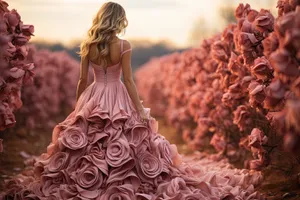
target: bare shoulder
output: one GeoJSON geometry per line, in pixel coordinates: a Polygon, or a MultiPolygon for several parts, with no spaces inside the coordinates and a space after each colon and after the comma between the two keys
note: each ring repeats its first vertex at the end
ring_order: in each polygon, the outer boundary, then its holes
{"type": "Polygon", "coordinates": [[[124,51],[132,48],[130,42],[126,40],[123,40],[123,43],[124,47],[123,45],[124,51]]]}

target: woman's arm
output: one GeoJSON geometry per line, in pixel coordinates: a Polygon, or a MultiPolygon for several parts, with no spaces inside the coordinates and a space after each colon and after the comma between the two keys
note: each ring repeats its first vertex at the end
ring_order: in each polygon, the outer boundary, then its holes
{"type": "Polygon", "coordinates": [[[80,96],[85,89],[87,85],[88,75],[88,71],[89,61],[87,57],[87,56],[83,58],[81,58],[80,69],[80,77],[78,83],[76,94],[76,102],[77,102],[80,96]]]}
{"type": "MultiPolygon", "coordinates": [[[[141,102],[140,101],[138,93],[132,75],[131,60],[131,56],[132,52],[130,51],[129,51],[124,54],[123,55],[121,59],[122,63],[122,68],[124,81],[124,85],[125,85],[130,97],[131,97],[132,100],[138,111],[143,111],[143,106],[141,102]]],[[[131,49],[130,43],[126,41],[124,41],[124,49],[125,51],[129,49],[131,49]]]]}

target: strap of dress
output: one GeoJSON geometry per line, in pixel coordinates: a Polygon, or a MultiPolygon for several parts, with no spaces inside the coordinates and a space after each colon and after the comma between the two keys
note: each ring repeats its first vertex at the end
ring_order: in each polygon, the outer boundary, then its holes
{"type": "Polygon", "coordinates": [[[121,44],[121,48],[119,49],[121,49],[120,53],[122,56],[123,50],[123,39],[121,39],[120,46],[121,44]]]}
{"type": "Polygon", "coordinates": [[[121,38],[121,58],[123,55],[124,54],[127,52],[131,51],[132,49],[131,48],[124,51],[123,50],[123,41],[121,38]]]}

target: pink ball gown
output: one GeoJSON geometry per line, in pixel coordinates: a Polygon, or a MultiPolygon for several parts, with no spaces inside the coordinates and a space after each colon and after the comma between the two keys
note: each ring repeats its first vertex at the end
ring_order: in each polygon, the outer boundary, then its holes
{"type": "MultiPolygon", "coordinates": [[[[73,112],[62,122],[56,125],[53,131],[52,140],[47,149],[47,153],[38,156],[31,171],[24,175],[19,175],[9,181],[6,190],[2,195],[2,199],[35,199],[50,200],[54,199],[67,200],[160,200],[205,200],[234,199],[238,200],[263,199],[254,189],[253,185],[257,184],[260,180],[260,176],[251,174],[246,170],[237,170],[222,162],[217,165],[206,159],[198,161],[185,157],[186,163],[182,161],[175,145],[171,145],[164,137],[157,132],[157,121],[153,118],[145,123],[143,123],[124,85],[120,80],[122,68],[120,63],[106,68],[89,62],[94,72],[94,82],[86,88],[80,97],[73,112]]],[[[129,50],[123,52],[123,39],[121,45],[121,56],[129,50]]]]}

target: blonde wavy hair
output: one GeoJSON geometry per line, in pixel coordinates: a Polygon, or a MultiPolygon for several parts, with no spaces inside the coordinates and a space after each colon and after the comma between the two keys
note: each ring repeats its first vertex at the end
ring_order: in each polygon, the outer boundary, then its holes
{"type": "Polygon", "coordinates": [[[92,59],[96,59],[100,57],[101,61],[107,64],[105,58],[109,55],[110,51],[109,47],[111,42],[115,35],[122,33],[124,31],[128,24],[125,11],[123,7],[117,3],[111,2],[104,3],[93,20],[93,23],[91,27],[88,32],[88,37],[81,43],[80,48],[80,52],[78,53],[82,58],[89,55],[90,45],[97,44],[96,52],[90,55],[92,59]]]}

